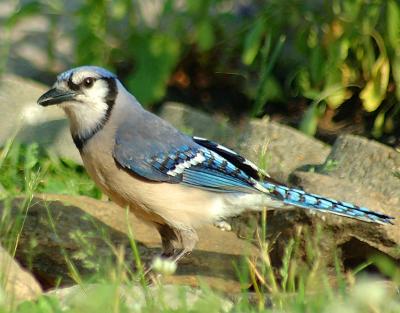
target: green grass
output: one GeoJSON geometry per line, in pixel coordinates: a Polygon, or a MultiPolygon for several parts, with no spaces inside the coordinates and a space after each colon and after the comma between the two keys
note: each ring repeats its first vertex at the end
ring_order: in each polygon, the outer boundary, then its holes
{"type": "MultiPolygon", "coordinates": [[[[258,260],[248,259],[236,268],[240,280],[243,284],[243,291],[237,295],[224,294],[211,289],[204,284],[197,290],[182,286],[174,288],[172,299],[170,288],[163,283],[166,272],[161,273],[153,286],[149,286],[142,278],[142,270],[137,273],[131,270],[131,266],[124,261],[124,252],[110,243],[106,234],[102,238],[109,244],[115,255],[114,261],[99,259],[96,265],[99,271],[90,277],[82,276],[74,265],[74,261],[68,253],[64,252],[65,263],[78,286],[73,295],[61,300],[53,294],[42,296],[35,300],[10,305],[8,296],[0,289],[0,313],[16,312],[20,313],[97,312],[236,312],[305,313],[356,313],[360,312],[383,313],[400,313],[400,298],[398,288],[400,284],[400,269],[389,260],[381,258],[370,259],[351,272],[343,272],[339,261],[333,269],[325,263],[318,246],[322,232],[309,236],[305,257],[299,239],[305,230],[299,229],[298,235],[287,243],[281,266],[277,268],[271,265],[270,252],[272,244],[264,240],[267,230],[266,215],[264,211],[258,242],[260,249],[258,260]],[[382,280],[368,275],[364,270],[373,263],[386,278],[386,283],[390,288],[382,284],[382,280]],[[247,290],[250,282],[254,291],[247,290]]],[[[10,143],[0,150],[0,181],[2,188],[3,205],[7,207],[14,196],[23,196],[25,200],[21,204],[19,216],[11,222],[2,214],[0,226],[1,241],[6,243],[11,254],[15,253],[21,231],[24,224],[32,197],[34,192],[58,192],[78,195],[83,194],[98,198],[100,194],[81,167],[68,161],[58,159],[39,150],[37,145],[24,146],[17,143],[10,143]]],[[[138,269],[142,266],[132,230],[128,234],[138,269]]],[[[92,252],[83,234],[75,238],[82,248],[82,252],[92,252]]],[[[54,232],[54,236],[58,236],[51,211],[47,211],[46,217],[54,232]]]]}
{"type": "Polygon", "coordinates": [[[71,161],[59,158],[49,153],[40,150],[37,144],[25,145],[10,140],[1,151],[0,158],[0,167],[1,171],[0,178],[0,200],[8,197],[31,192],[42,193],[52,193],[76,195],[84,195],[100,199],[101,193],[86,173],[83,167],[71,161]]]}

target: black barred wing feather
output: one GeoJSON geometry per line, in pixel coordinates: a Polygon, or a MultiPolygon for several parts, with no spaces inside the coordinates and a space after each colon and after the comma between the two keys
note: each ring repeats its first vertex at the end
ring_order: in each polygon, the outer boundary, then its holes
{"type": "Polygon", "coordinates": [[[258,180],[269,176],[265,171],[257,167],[254,163],[232,150],[222,145],[207,139],[200,137],[193,137],[193,140],[200,145],[209,149],[215,152],[245,172],[254,179],[258,180]]]}
{"type": "Polygon", "coordinates": [[[147,162],[156,169],[172,177],[179,177],[182,184],[217,192],[258,192],[258,188],[262,188],[255,179],[220,155],[204,147],[194,147],[182,146],[177,149],[173,149],[170,154],[159,154],[148,159],[147,162]]]}

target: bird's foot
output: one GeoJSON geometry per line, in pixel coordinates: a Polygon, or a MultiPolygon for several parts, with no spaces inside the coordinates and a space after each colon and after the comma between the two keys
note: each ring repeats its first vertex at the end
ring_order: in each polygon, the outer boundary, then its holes
{"type": "Polygon", "coordinates": [[[187,249],[181,249],[181,250],[171,257],[173,262],[176,264],[183,258],[190,255],[192,251],[187,249]]]}
{"type": "Polygon", "coordinates": [[[222,231],[231,231],[232,229],[232,227],[228,222],[224,221],[218,221],[214,223],[214,226],[218,228],[222,231]]]}

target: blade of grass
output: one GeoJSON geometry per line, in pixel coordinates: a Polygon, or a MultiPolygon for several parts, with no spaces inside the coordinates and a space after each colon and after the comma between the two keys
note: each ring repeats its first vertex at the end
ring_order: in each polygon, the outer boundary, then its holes
{"type": "Polygon", "coordinates": [[[261,111],[265,103],[266,95],[268,91],[266,89],[267,81],[276,62],[286,40],[286,37],[283,35],[280,36],[270,56],[270,52],[272,44],[272,39],[270,34],[266,39],[262,48],[261,55],[262,53],[262,59],[261,64],[262,68],[261,75],[261,79],[257,91],[256,98],[254,106],[252,110],[252,115],[257,116],[261,111]]]}

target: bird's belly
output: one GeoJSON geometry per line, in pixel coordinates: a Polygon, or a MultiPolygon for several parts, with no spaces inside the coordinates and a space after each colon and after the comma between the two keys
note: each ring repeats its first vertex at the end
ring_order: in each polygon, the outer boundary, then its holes
{"type": "Polygon", "coordinates": [[[85,166],[85,167],[89,175],[100,189],[106,195],[114,202],[123,208],[127,207],[138,217],[148,221],[156,222],[160,219],[155,216],[149,215],[148,209],[142,204],[132,191],[134,188],[131,181],[127,179],[121,169],[116,166],[105,156],[99,157],[99,154],[94,155],[90,153],[86,153],[81,155],[85,166]]]}

